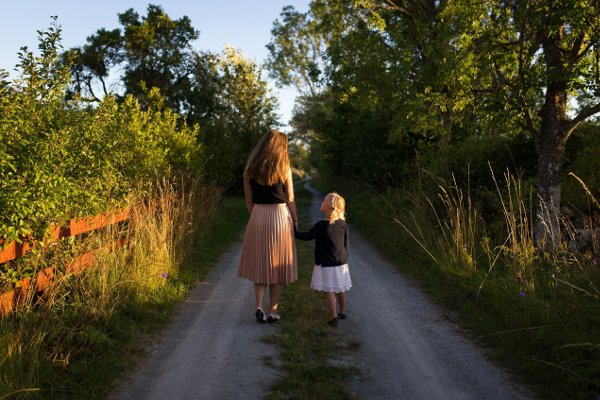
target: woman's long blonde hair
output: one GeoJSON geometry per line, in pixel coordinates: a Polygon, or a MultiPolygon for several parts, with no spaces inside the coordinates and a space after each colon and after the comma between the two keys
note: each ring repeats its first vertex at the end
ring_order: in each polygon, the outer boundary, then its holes
{"type": "Polygon", "coordinates": [[[288,139],[286,135],[278,130],[272,130],[261,137],[249,157],[244,171],[244,175],[251,179],[256,180],[259,184],[269,186],[275,185],[279,181],[283,182],[287,177],[288,171],[290,167],[288,153],[288,139]]]}
{"type": "Polygon", "coordinates": [[[340,195],[336,192],[332,192],[326,195],[326,199],[329,199],[329,204],[332,210],[330,214],[327,215],[327,219],[329,223],[332,223],[338,219],[345,220],[345,199],[340,195]]]}

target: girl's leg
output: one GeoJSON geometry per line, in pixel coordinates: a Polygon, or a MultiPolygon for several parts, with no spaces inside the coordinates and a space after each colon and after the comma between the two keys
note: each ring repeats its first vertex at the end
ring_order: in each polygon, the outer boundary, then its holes
{"type": "Polygon", "coordinates": [[[263,284],[254,283],[255,296],[256,300],[256,308],[262,310],[263,308],[264,294],[265,294],[266,286],[267,285],[263,284]]]}
{"type": "Polygon", "coordinates": [[[329,314],[329,318],[332,319],[336,317],[337,316],[336,307],[336,294],[333,292],[327,292],[326,294],[326,298],[328,306],[329,314]]]}
{"type": "Polygon", "coordinates": [[[341,292],[336,294],[337,301],[339,306],[339,314],[345,314],[346,306],[346,299],[345,292],[341,292]]]}
{"type": "Polygon", "coordinates": [[[277,312],[279,300],[282,292],[283,284],[271,284],[269,289],[270,293],[270,314],[273,315],[277,315],[277,312]]]}

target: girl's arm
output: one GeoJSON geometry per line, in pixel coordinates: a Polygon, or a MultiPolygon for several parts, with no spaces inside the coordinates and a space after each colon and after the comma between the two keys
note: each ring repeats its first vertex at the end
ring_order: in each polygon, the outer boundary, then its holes
{"type": "Polygon", "coordinates": [[[245,197],[245,201],[248,212],[251,213],[253,208],[254,204],[252,201],[252,189],[250,183],[249,177],[245,174],[244,173],[243,180],[244,191],[245,197]]]}
{"type": "Polygon", "coordinates": [[[312,240],[316,238],[317,227],[318,223],[317,223],[307,232],[302,232],[298,231],[295,227],[294,234],[296,239],[298,239],[306,241],[312,240]]]}
{"type": "Polygon", "coordinates": [[[346,252],[348,252],[349,242],[349,232],[348,227],[346,224],[346,228],[344,231],[344,246],[346,250],[346,252]]]}
{"type": "Polygon", "coordinates": [[[293,220],[296,229],[298,225],[298,218],[295,199],[292,174],[291,167],[288,171],[288,175],[286,180],[284,184],[286,192],[287,205],[293,220]]]}

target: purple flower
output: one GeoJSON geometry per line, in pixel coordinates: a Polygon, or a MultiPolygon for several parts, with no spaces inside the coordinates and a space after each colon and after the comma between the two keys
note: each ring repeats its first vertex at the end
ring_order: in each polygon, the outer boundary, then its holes
{"type": "Polygon", "coordinates": [[[162,278],[167,278],[168,276],[168,272],[163,272],[161,275],[162,278]]]}
{"type": "Polygon", "coordinates": [[[523,298],[527,295],[526,294],[524,291],[520,291],[519,294],[520,297],[523,298]]]}

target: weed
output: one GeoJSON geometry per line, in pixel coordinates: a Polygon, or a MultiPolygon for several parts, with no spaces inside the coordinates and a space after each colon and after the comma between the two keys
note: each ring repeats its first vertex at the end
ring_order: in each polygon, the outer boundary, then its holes
{"type": "MultiPolygon", "coordinates": [[[[17,311],[0,321],[0,398],[33,399],[103,398],[110,389],[110,381],[131,366],[133,356],[145,350],[138,344],[141,337],[158,328],[167,321],[177,301],[182,299],[187,291],[207,269],[208,259],[200,261],[193,258],[200,239],[205,239],[215,215],[222,217],[223,211],[216,215],[220,197],[220,191],[199,181],[182,180],[174,183],[163,181],[152,186],[148,193],[151,200],[139,202],[133,209],[130,222],[94,234],[65,241],[55,248],[55,278],[52,285],[41,294],[33,292],[23,299],[17,311]],[[69,265],[78,254],[87,253],[95,248],[93,261],[86,270],[70,272],[69,265]],[[119,243],[119,246],[107,246],[106,243],[119,243]]],[[[240,229],[233,230],[236,238],[240,229]]],[[[29,262],[43,260],[31,258],[29,262]]],[[[40,268],[33,264],[33,271],[40,268]]]]}

